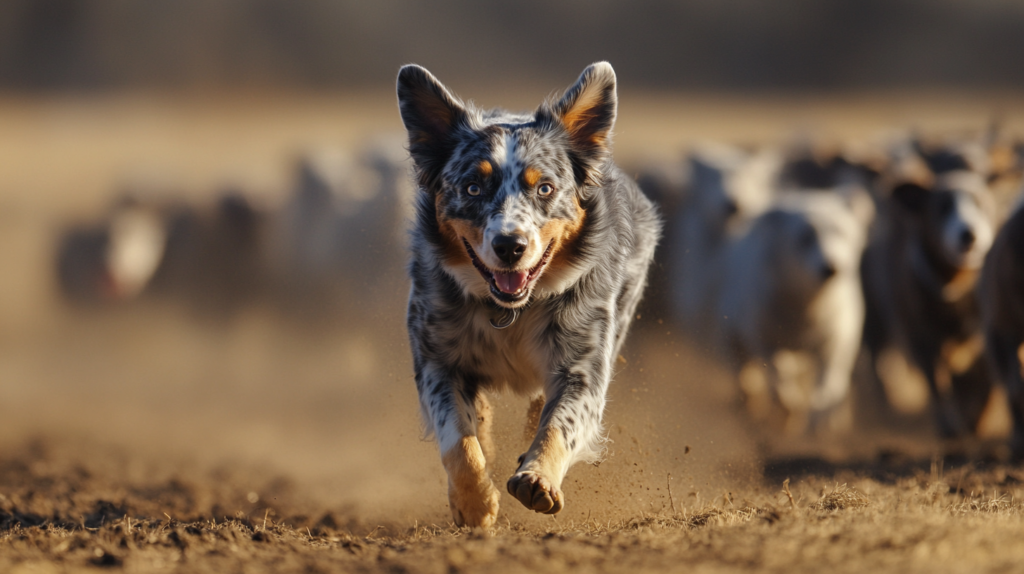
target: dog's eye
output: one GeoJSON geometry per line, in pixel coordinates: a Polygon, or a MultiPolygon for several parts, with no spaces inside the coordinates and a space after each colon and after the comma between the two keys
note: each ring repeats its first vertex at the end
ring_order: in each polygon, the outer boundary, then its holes
{"type": "Polygon", "coordinates": [[[478,196],[481,191],[481,187],[475,183],[470,183],[466,188],[466,192],[471,196],[478,196]]]}
{"type": "Polygon", "coordinates": [[[539,186],[538,190],[538,194],[542,196],[546,196],[551,194],[554,190],[554,187],[548,183],[544,183],[539,186]]]}

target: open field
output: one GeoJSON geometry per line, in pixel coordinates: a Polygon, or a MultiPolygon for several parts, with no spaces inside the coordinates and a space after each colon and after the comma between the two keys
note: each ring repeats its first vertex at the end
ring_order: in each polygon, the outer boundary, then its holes
{"type": "MultiPolygon", "coordinates": [[[[91,309],[73,309],[59,299],[53,281],[53,251],[59,227],[74,218],[96,216],[121,184],[141,179],[161,181],[200,201],[226,182],[242,185],[269,207],[281,203],[294,153],[323,144],[356,147],[376,138],[401,136],[393,95],[384,93],[251,96],[97,96],[40,100],[0,97],[0,478],[0,572],[74,572],[105,568],[136,572],[265,572],[728,571],[865,571],[938,572],[1011,570],[1024,559],[1024,470],[989,460],[987,446],[944,458],[926,416],[878,422],[843,435],[785,441],[747,423],[723,371],[682,343],[660,309],[643,309],[613,385],[606,420],[612,443],[603,464],[573,468],[564,486],[568,507],[556,517],[534,515],[504,494],[498,528],[487,534],[450,527],[443,472],[433,443],[422,440],[403,322],[405,284],[401,269],[388,270],[394,280],[368,321],[341,314],[313,324],[257,304],[216,320],[169,302],[91,309]]],[[[616,142],[620,163],[631,166],[678,157],[688,143],[705,138],[760,142],[785,140],[800,131],[861,140],[900,127],[939,129],[979,128],[998,112],[1011,130],[1024,133],[1024,101],[1011,95],[926,97],[919,94],[741,98],[633,94],[623,93],[616,142]]],[[[499,458],[494,477],[503,484],[524,446],[521,423],[526,401],[502,396],[495,399],[499,458]]],[[[512,106],[530,106],[547,91],[500,96],[512,106]]],[[[500,101],[484,92],[480,105],[500,101]]]]}

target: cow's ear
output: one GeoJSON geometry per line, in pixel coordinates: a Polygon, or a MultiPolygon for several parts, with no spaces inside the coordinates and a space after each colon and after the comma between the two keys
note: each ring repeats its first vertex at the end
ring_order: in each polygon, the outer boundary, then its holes
{"type": "Polygon", "coordinates": [[[578,163],[578,170],[587,184],[597,185],[600,181],[600,170],[610,153],[611,135],[616,116],[617,108],[616,75],[611,65],[606,62],[598,62],[585,69],[577,81],[552,108],[553,113],[568,133],[574,158],[578,163]]]}
{"type": "Polygon", "coordinates": [[[454,147],[454,132],[466,124],[467,112],[461,101],[424,68],[417,65],[406,65],[400,69],[397,81],[397,93],[401,117],[408,133],[410,153],[416,165],[421,184],[429,187],[439,176],[454,147]]]}

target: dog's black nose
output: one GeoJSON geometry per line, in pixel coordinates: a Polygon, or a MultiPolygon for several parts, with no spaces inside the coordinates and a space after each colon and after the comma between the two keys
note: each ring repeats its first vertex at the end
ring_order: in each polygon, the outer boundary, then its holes
{"type": "Polygon", "coordinates": [[[973,231],[969,229],[963,229],[960,235],[960,242],[963,249],[967,249],[973,246],[976,239],[976,237],[973,231]]]}
{"type": "Polygon", "coordinates": [[[528,244],[526,238],[519,235],[497,235],[492,241],[492,248],[496,256],[502,261],[511,266],[515,265],[522,257],[528,244]]]}

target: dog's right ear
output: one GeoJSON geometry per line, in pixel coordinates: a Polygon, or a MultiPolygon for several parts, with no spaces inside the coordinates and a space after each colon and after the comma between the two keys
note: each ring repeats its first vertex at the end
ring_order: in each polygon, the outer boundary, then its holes
{"type": "Polygon", "coordinates": [[[930,192],[927,188],[915,183],[903,183],[894,188],[891,193],[893,200],[908,211],[912,213],[923,213],[925,209],[930,192]]]}
{"type": "Polygon", "coordinates": [[[410,153],[416,165],[421,185],[428,187],[435,182],[454,148],[454,132],[466,122],[466,108],[429,72],[419,65],[406,65],[400,69],[397,80],[397,93],[402,120],[408,132],[410,153]]]}

